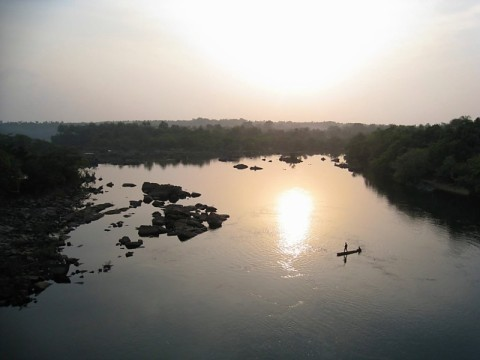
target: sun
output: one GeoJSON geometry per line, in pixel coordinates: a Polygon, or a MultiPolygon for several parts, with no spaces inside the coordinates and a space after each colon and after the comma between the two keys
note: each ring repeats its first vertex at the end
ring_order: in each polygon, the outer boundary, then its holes
{"type": "Polygon", "coordinates": [[[336,1],[308,0],[283,1],[265,0],[222,1],[218,0],[195,1],[178,0],[169,2],[161,9],[163,17],[182,40],[211,62],[230,72],[238,79],[256,86],[283,93],[301,93],[325,89],[347,78],[399,41],[408,33],[415,11],[415,2],[411,0],[393,0],[389,1],[373,0],[340,0],[336,1]]]}

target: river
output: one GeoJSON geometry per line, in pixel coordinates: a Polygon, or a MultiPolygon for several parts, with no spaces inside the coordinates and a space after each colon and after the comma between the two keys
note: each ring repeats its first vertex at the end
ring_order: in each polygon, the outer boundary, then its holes
{"type": "Polygon", "coordinates": [[[141,186],[144,181],[181,185],[184,190],[203,194],[197,199],[180,200],[181,204],[205,203],[230,216],[220,229],[211,230],[182,243],[175,237],[144,238],[144,248],[135,249],[131,258],[116,243],[123,235],[138,240],[136,227],[151,223],[151,214],[157,209],[148,204],[80,226],[70,234],[72,246],[65,248],[64,253],[80,259],[80,268],[89,271],[71,277],[72,284],[54,284],[38,296],[38,301],[24,308],[0,308],[0,358],[5,359],[421,359],[475,359],[480,353],[480,238],[478,216],[465,200],[434,194],[415,194],[374,187],[361,176],[355,176],[318,156],[311,156],[293,167],[272,157],[241,160],[244,164],[263,167],[258,171],[233,169],[233,164],[214,160],[201,165],[100,166],[94,171],[107,192],[93,196],[93,202],[113,202],[116,207],[128,206],[130,200],[143,199],[141,186]],[[362,254],[336,257],[347,241],[349,249],[362,248],[362,254]],[[97,271],[105,264],[113,266],[109,272],[97,271]],[[121,187],[126,182],[135,183],[137,187],[121,187]],[[123,221],[123,227],[112,227],[117,221],[123,221]],[[111,189],[104,185],[111,181],[115,184],[111,189]]]}

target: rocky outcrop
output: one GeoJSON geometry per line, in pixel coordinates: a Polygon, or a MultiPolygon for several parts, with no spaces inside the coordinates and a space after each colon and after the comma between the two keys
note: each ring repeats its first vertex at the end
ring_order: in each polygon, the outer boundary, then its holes
{"type": "Polygon", "coordinates": [[[0,201],[0,306],[26,306],[29,302],[34,301],[36,296],[54,282],[69,282],[68,270],[73,266],[79,266],[79,259],[69,258],[60,253],[62,247],[67,245],[68,232],[80,225],[102,217],[101,211],[113,205],[108,203],[97,205],[82,205],[89,193],[82,191],[69,191],[64,193],[54,193],[45,195],[39,198],[19,198],[0,201]]]}
{"type": "Polygon", "coordinates": [[[154,200],[163,201],[168,201],[174,203],[181,199],[185,199],[191,196],[191,194],[185,191],[179,186],[172,185],[168,184],[161,184],[146,182],[144,182],[142,186],[142,191],[154,200]]]}
{"type": "MultiPolygon", "coordinates": [[[[162,234],[176,236],[181,241],[185,241],[209,230],[220,228],[229,215],[219,215],[215,207],[199,203],[192,205],[175,204],[178,200],[190,197],[200,197],[200,193],[188,193],[179,186],[166,184],[162,185],[145,182],[142,187],[144,194],[143,200],[132,200],[129,207],[113,208],[114,204],[108,203],[96,204],[86,202],[90,193],[98,193],[101,189],[89,189],[78,194],[62,193],[39,199],[17,199],[11,203],[0,203],[0,306],[23,306],[35,300],[35,296],[54,282],[69,283],[74,275],[83,279],[88,271],[83,269],[71,270],[72,266],[80,266],[79,260],[62,256],[61,251],[64,246],[74,246],[67,240],[69,232],[81,225],[100,219],[106,215],[115,215],[149,202],[159,210],[152,213],[151,225],[141,225],[138,229],[138,235],[142,237],[157,237],[162,234]]],[[[133,241],[125,235],[117,243],[129,250],[143,247],[144,240],[133,241]]],[[[124,227],[123,220],[110,223],[110,229],[117,231],[124,227]]],[[[113,265],[109,264],[87,273],[107,273],[113,265]]],[[[133,255],[133,251],[128,251],[124,256],[129,257],[133,255]]],[[[114,183],[108,183],[107,187],[112,187],[114,183]]],[[[124,214],[125,219],[132,214],[124,214]]]]}
{"type": "Polygon", "coordinates": [[[289,156],[283,155],[278,159],[281,161],[291,164],[295,164],[303,162],[301,158],[297,156],[293,155],[287,155],[289,156]]]}
{"type": "Polygon", "coordinates": [[[139,236],[145,236],[154,237],[158,236],[162,233],[167,233],[168,236],[177,236],[180,241],[185,241],[190,239],[211,229],[216,229],[222,226],[222,223],[228,219],[229,215],[221,215],[216,213],[217,209],[215,207],[199,203],[195,205],[168,204],[163,207],[163,212],[157,211],[152,214],[152,225],[143,225],[138,228],[138,232],[139,236]],[[209,224],[207,227],[204,223],[209,224]]]}
{"type": "Polygon", "coordinates": [[[240,170],[247,169],[248,167],[247,165],[243,164],[237,164],[233,166],[235,168],[240,170]]]}

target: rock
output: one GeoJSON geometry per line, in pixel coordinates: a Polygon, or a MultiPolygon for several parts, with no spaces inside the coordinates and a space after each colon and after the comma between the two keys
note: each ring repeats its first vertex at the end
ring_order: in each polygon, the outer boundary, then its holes
{"type": "Polygon", "coordinates": [[[126,243],[130,243],[131,241],[131,240],[128,236],[124,236],[117,242],[121,245],[125,245],[126,243]]]}
{"type": "Polygon", "coordinates": [[[140,206],[141,206],[142,202],[142,200],[137,200],[139,201],[134,200],[130,200],[129,202],[130,204],[130,208],[136,208],[140,206]]]}
{"type": "Polygon", "coordinates": [[[248,168],[248,166],[244,164],[237,164],[233,166],[235,168],[240,170],[248,168]]]}
{"type": "Polygon", "coordinates": [[[209,228],[214,229],[221,227],[223,222],[229,218],[229,215],[221,215],[213,212],[209,214],[208,213],[206,220],[209,226],[209,228]]]}
{"type": "Polygon", "coordinates": [[[39,292],[43,291],[51,285],[51,283],[47,281],[41,281],[34,283],[35,290],[39,292]]]}
{"type": "Polygon", "coordinates": [[[166,222],[166,218],[160,215],[161,216],[154,216],[152,219],[152,225],[158,226],[161,227],[165,226],[166,222]]]}
{"type": "Polygon", "coordinates": [[[162,207],[166,204],[165,203],[164,201],[155,200],[152,202],[152,206],[157,207],[162,207]]]}
{"type": "Polygon", "coordinates": [[[180,199],[180,194],[182,191],[182,187],[168,184],[163,184],[161,185],[156,183],[144,182],[142,186],[142,191],[151,197],[155,200],[166,201],[171,199],[176,200],[180,199]]]}
{"type": "Polygon", "coordinates": [[[202,233],[205,231],[207,231],[207,229],[206,229],[203,231],[199,229],[191,228],[193,229],[182,229],[176,230],[176,234],[179,240],[183,242],[184,241],[186,241],[202,233]]]}
{"type": "Polygon", "coordinates": [[[122,184],[122,187],[136,187],[136,184],[130,183],[126,183],[122,184]]]}
{"type": "Polygon", "coordinates": [[[132,241],[130,242],[125,244],[125,247],[128,249],[133,249],[141,247],[143,244],[143,240],[140,239],[136,241],[132,241]]]}
{"type": "Polygon", "coordinates": [[[110,261],[106,263],[102,266],[103,272],[109,272],[113,266],[110,261]]]}
{"type": "Polygon", "coordinates": [[[208,206],[200,203],[196,203],[198,204],[195,204],[195,208],[201,210],[205,210],[207,207],[208,206]]]}
{"type": "Polygon", "coordinates": [[[133,256],[133,252],[129,251],[131,252],[127,252],[125,255],[126,257],[130,257],[133,256]]]}
{"type": "Polygon", "coordinates": [[[278,159],[281,161],[291,164],[301,163],[302,161],[302,159],[301,158],[294,155],[287,156],[283,155],[278,159]]]}
{"type": "Polygon", "coordinates": [[[130,208],[128,207],[123,207],[125,208],[121,208],[109,210],[104,212],[103,215],[109,215],[120,214],[120,213],[128,210],[130,208]]]}
{"type": "Polygon", "coordinates": [[[152,202],[153,200],[153,198],[152,197],[148,195],[144,195],[143,202],[148,204],[152,202]]]}
{"type": "Polygon", "coordinates": [[[139,239],[138,241],[131,241],[129,237],[127,236],[123,236],[118,242],[118,244],[123,245],[128,249],[134,249],[140,247],[142,244],[143,246],[143,240],[139,239]]]}
{"type": "Polygon", "coordinates": [[[201,194],[196,192],[192,192],[191,195],[192,198],[196,198],[201,196],[201,194]]]}
{"type": "Polygon", "coordinates": [[[138,229],[138,235],[142,237],[156,237],[160,235],[161,233],[165,233],[166,231],[165,229],[159,226],[151,225],[141,225],[138,229]]]}
{"type": "Polygon", "coordinates": [[[111,182],[110,182],[105,185],[109,187],[110,187],[110,188],[114,186],[115,185],[111,182]]]}
{"type": "Polygon", "coordinates": [[[176,221],[173,225],[174,232],[181,241],[185,241],[204,232],[208,230],[200,221],[193,219],[181,219],[176,221]]]}
{"type": "Polygon", "coordinates": [[[348,167],[349,167],[347,163],[335,163],[334,166],[344,169],[348,169],[348,167]]]}

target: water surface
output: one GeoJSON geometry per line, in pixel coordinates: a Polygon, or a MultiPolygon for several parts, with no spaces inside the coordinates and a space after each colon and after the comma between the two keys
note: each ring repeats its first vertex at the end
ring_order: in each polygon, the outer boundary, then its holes
{"type": "Polygon", "coordinates": [[[145,204],[121,214],[106,216],[97,222],[81,226],[71,233],[72,246],[65,249],[65,254],[82,259],[81,269],[96,270],[109,261],[113,266],[111,272],[72,276],[72,284],[54,284],[38,297],[38,302],[20,310],[9,308],[0,309],[0,356],[6,359],[226,359],[290,359],[294,358],[351,359],[474,359],[480,352],[477,336],[480,332],[480,253],[477,217],[466,217],[452,207],[449,199],[437,200],[431,209],[423,206],[428,200],[373,188],[360,176],[355,176],[316,155],[293,167],[273,157],[241,160],[247,165],[264,167],[261,171],[235,170],[232,163],[213,161],[203,166],[188,165],[136,167],[101,165],[96,170],[99,185],[114,181],[115,187],[95,197],[94,202],[112,202],[117,207],[128,206],[130,200],[142,199],[141,184],[145,181],[174,184],[202,194],[200,198],[181,201],[183,205],[199,202],[217,207],[219,212],[231,215],[220,229],[209,231],[186,242],[181,242],[175,237],[144,238],[145,248],[134,250],[134,257],[125,257],[126,250],[114,245],[123,235],[138,239],[135,227],[150,223],[153,206],[145,204]],[[362,246],[363,252],[345,258],[336,256],[345,242],[352,248],[362,246]],[[123,220],[124,227],[114,229],[109,224],[123,220]],[[133,189],[120,187],[125,181],[137,184],[133,189]]]}

